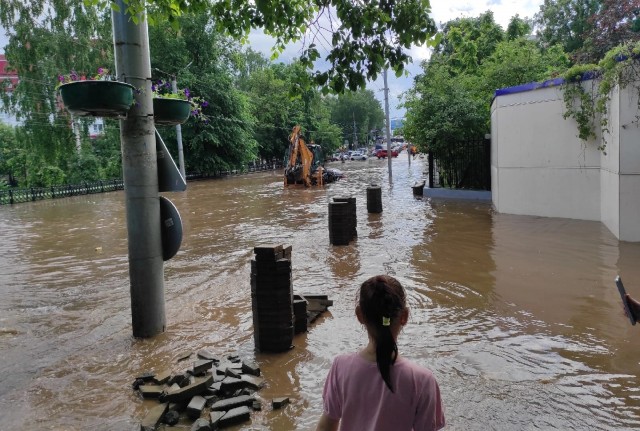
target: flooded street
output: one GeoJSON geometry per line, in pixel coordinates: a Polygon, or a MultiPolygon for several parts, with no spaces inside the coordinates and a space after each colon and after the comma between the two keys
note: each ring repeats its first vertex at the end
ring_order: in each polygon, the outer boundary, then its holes
{"type": "Polygon", "coordinates": [[[495,214],[489,203],[414,198],[410,185],[426,176],[426,158],[408,165],[406,153],[393,160],[393,184],[388,181],[386,159],[330,164],[344,170],[348,178],[319,189],[284,188],[281,170],[188,184],[187,192],[166,194],[181,212],[185,234],[180,252],[165,264],[167,332],[150,340],[132,339],[124,200],[123,191],[0,207],[0,430],[134,430],[154,401],[144,401],[130,388],[135,374],[152,369],[185,370],[185,362],[176,362],[181,353],[205,348],[219,354],[236,353],[259,363],[268,385],[256,394],[263,400],[263,411],[252,414],[252,422],[232,429],[279,430],[312,430],[322,410],[321,392],[325,377],[335,354],[357,350],[366,343],[366,334],[353,316],[357,289],[366,278],[383,272],[397,277],[407,290],[411,316],[398,341],[401,354],[431,369],[440,383],[449,430],[623,430],[640,428],[640,326],[631,327],[625,317],[613,279],[619,273],[630,293],[640,299],[640,244],[619,242],[602,224],[595,222],[495,214]],[[295,348],[283,354],[254,353],[250,289],[250,262],[255,244],[291,244],[294,293],[327,294],[335,304],[303,334],[294,337],[295,348]],[[327,206],[333,197],[356,197],[358,238],[348,246],[334,247],[329,243],[327,206]],[[373,182],[382,186],[383,214],[367,214],[366,187],[373,182]],[[271,411],[271,398],[288,395],[293,402],[282,410],[271,411]]]}

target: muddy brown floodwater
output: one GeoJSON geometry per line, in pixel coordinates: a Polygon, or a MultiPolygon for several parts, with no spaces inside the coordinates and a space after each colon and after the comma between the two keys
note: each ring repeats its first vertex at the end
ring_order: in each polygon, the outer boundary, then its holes
{"type": "Polygon", "coordinates": [[[363,347],[366,337],[353,315],[357,286],[369,276],[385,272],[398,278],[407,289],[412,315],[399,340],[401,354],[433,370],[441,386],[449,430],[619,430],[640,428],[640,326],[632,327],[624,317],[613,279],[619,273],[630,292],[640,298],[640,244],[619,242],[601,223],[497,214],[488,203],[413,198],[411,184],[424,177],[424,161],[416,158],[409,167],[405,154],[393,160],[393,184],[388,181],[386,159],[335,164],[346,172],[347,179],[318,189],[284,188],[280,170],[189,184],[187,192],[169,194],[183,218],[185,236],[180,252],[165,265],[167,332],[147,341],[132,338],[123,192],[118,192],[0,207],[0,430],[135,430],[152,402],[142,401],[130,387],[136,372],[169,367],[178,372],[185,367],[175,361],[181,352],[205,348],[218,353],[237,353],[258,362],[269,385],[258,393],[265,402],[264,411],[253,414],[252,423],[234,429],[277,430],[312,430],[321,412],[321,389],[333,356],[363,347]],[[250,292],[250,262],[253,246],[263,243],[293,244],[294,293],[328,294],[335,305],[304,334],[294,337],[295,348],[283,354],[254,353],[250,292]],[[335,196],[356,196],[358,238],[348,246],[336,247],[329,245],[327,203],[335,196]],[[372,182],[382,185],[383,214],[369,215],[366,210],[366,186],[372,182]],[[265,405],[276,396],[290,396],[292,404],[275,412],[265,405]]]}

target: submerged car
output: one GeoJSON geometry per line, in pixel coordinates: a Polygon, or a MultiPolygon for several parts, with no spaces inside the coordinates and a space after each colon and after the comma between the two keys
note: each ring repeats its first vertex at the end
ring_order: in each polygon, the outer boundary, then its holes
{"type": "MultiPolygon", "coordinates": [[[[387,156],[387,150],[385,149],[379,149],[376,153],[376,157],[379,159],[386,158],[387,156]]],[[[391,153],[391,157],[398,157],[398,151],[392,149],[391,153]]]]}
{"type": "Polygon", "coordinates": [[[358,151],[354,152],[353,152],[350,157],[350,160],[367,160],[367,157],[365,153],[358,151]]]}

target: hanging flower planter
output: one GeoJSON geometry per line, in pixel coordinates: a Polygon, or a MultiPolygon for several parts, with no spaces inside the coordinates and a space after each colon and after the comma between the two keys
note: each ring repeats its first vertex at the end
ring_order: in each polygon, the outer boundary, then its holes
{"type": "Polygon", "coordinates": [[[155,97],[153,99],[154,121],[157,125],[176,125],[181,124],[187,121],[193,108],[191,102],[187,100],[173,98],[155,97]]]}
{"type": "Polygon", "coordinates": [[[98,80],[86,80],[82,81],[76,81],[63,84],[58,87],[64,104],[66,109],[73,114],[79,116],[112,117],[116,117],[120,118],[125,117],[134,102],[134,93],[135,87],[129,84],[116,81],[98,80]]]}

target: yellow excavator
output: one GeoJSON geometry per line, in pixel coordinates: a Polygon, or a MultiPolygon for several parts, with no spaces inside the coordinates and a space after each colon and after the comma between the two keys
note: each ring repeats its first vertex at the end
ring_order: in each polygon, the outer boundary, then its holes
{"type": "Polygon", "coordinates": [[[321,186],[327,183],[333,182],[343,177],[342,172],[336,169],[326,169],[323,164],[324,160],[321,147],[313,143],[307,144],[301,133],[300,125],[296,125],[293,129],[289,137],[289,147],[285,159],[285,163],[284,182],[285,186],[292,185],[304,185],[305,187],[316,186],[321,186]]]}

